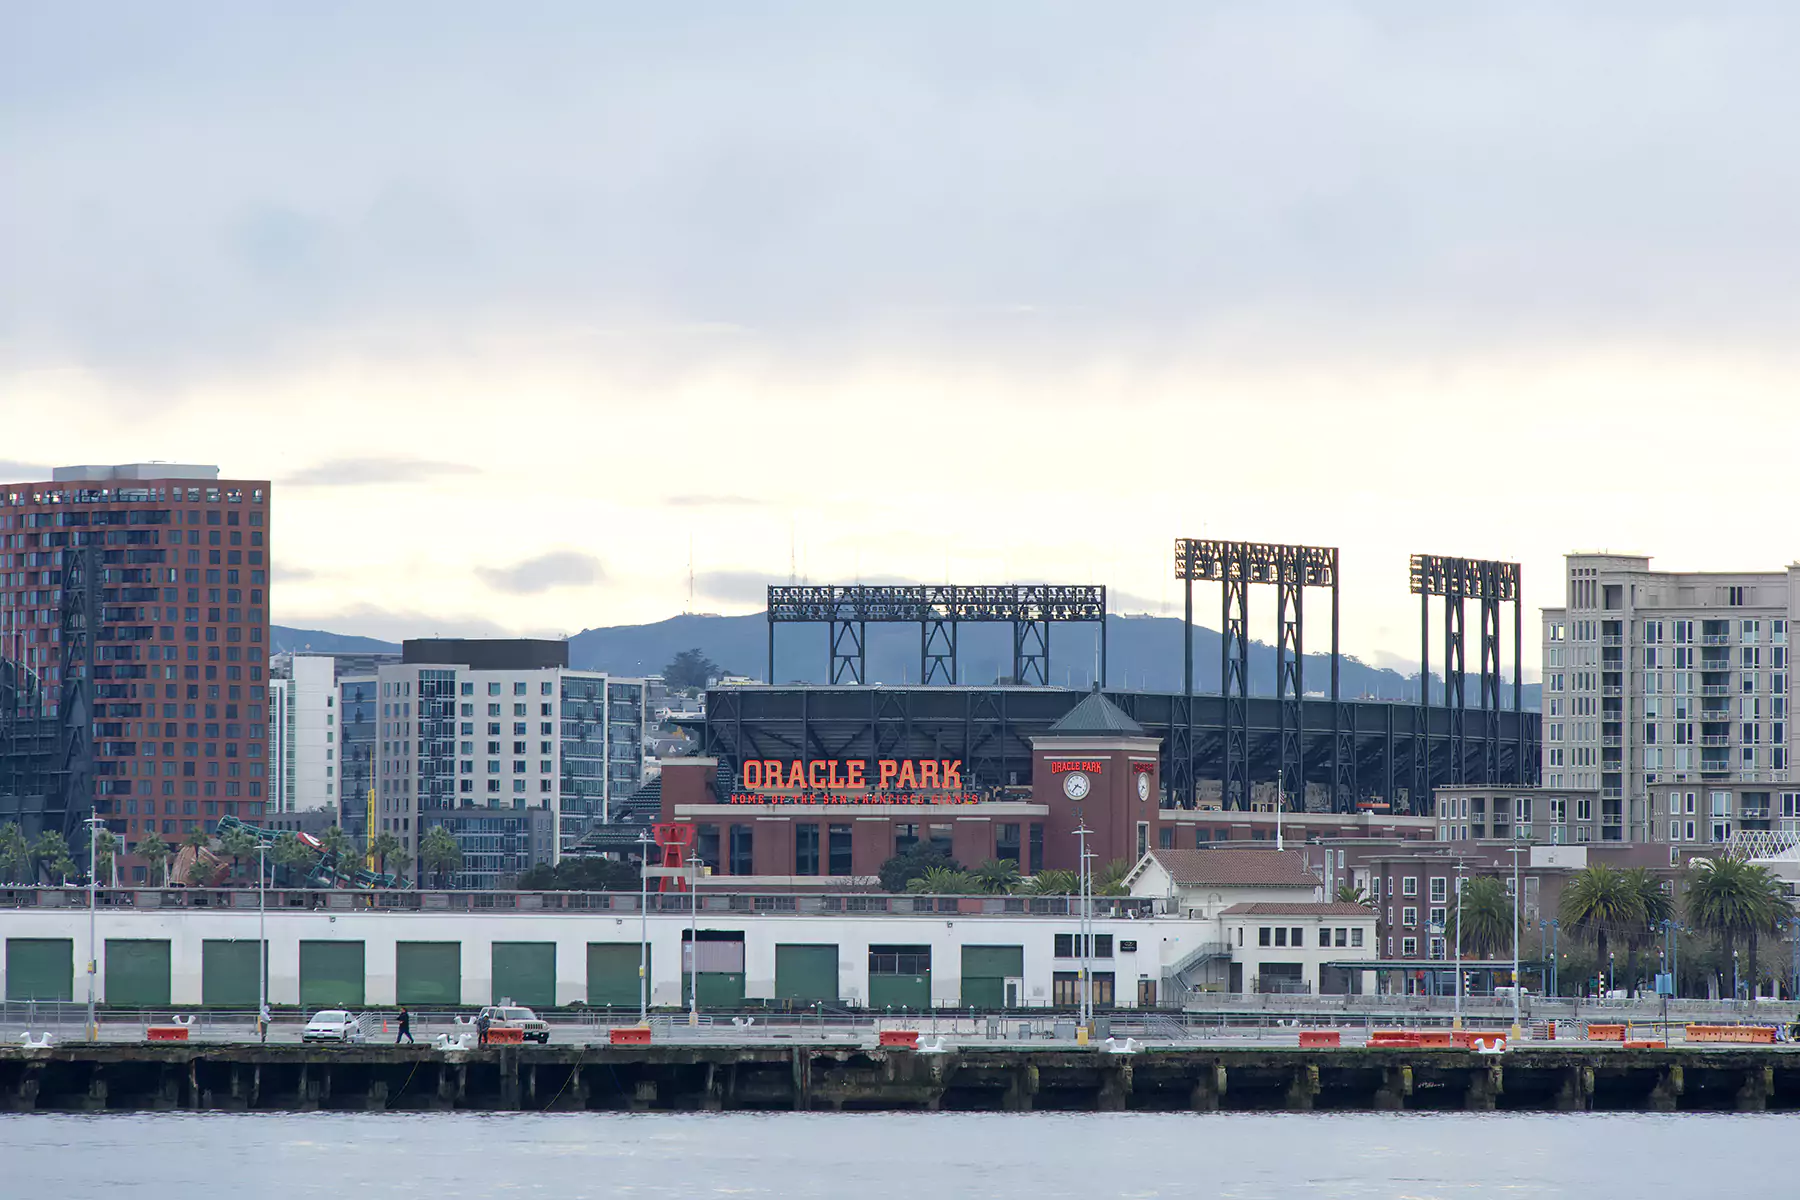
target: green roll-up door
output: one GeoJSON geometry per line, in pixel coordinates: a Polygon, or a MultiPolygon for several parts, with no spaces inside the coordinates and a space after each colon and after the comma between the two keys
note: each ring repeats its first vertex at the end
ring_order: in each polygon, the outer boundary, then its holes
{"type": "Polygon", "coordinates": [[[396,1002],[407,1005],[461,1005],[461,944],[456,942],[399,942],[396,946],[396,1002]]]}
{"type": "Polygon", "coordinates": [[[104,995],[107,1005],[117,1007],[167,1007],[171,1002],[171,959],[170,942],[166,940],[108,939],[105,943],[105,962],[104,995]]]}
{"type": "MultiPolygon", "coordinates": [[[[701,1009],[729,1009],[742,1007],[745,994],[744,975],[740,972],[720,972],[702,971],[699,975],[698,987],[695,1002],[701,1009]]],[[[690,978],[684,971],[682,982],[682,999],[685,1007],[689,996],[690,978]]]]}
{"type": "Polygon", "coordinates": [[[492,944],[491,965],[491,1003],[498,1004],[508,1001],[533,1008],[554,1008],[556,1003],[555,988],[556,979],[555,944],[550,942],[497,942],[492,944]]]}
{"type": "Polygon", "coordinates": [[[1021,946],[990,945],[970,945],[962,947],[962,977],[961,1006],[996,1010],[1005,1006],[1004,980],[1009,977],[1018,978],[1023,977],[1023,954],[1021,946]]]}
{"type": "MultiPolygon", "coordinates": [[[[641,1000],[639,979],[640,943],[589,943],[587,950],[587,1002],[590,1006],[638,1009],[641,1000]]],[[[644,962],[649,962],[647,947],[644,962]]]]}
{"type": "Polygon", "coordinates": [[[895,1010],[924,1011],[930,1008],[930,973],[915,975],[871,974],[869,980],[869,1009],[874,1010],[895,1010]]]}
{"type": "Polygon", "coordinates": [[[258,975],[260,956],[257,942],[253,940],[204,940],[202,947],[202,1003],[206,1006],[255,1009],[259,998],[258,975]]]}
{"type": "Polygon", "coordinates": [[[361,1008],[365,1002],[365,949],[362,941],[300,941],[299,946],[299,992],[301,1005],[306,1008],[361,1008]]]}
{"type": "Polygon", "coordinates": [[[6,944],[6,1000],[11,1001],[72,1001],[74,986],[73,940],[67,939],[8,938],[6,944]]]}
{"type": "Polygon", "coordinates": [[[836,944],[821,945],[807,944],[777,944],[776,951],[775,994],[777,999],[797,1004],[836,1003],[839,998],[839,950],[836,944]]]}

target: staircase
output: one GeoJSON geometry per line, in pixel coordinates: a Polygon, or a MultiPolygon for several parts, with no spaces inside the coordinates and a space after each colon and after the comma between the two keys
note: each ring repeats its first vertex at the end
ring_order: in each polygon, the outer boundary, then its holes
{"type": "Polygon", "coordinates": [[[1219,959],[1229,959],[1231,952],[1229,944],[1221,941],[1203,943],[1174,963],[1163,967],[1164,994],[1170,996],[1184,996],[1190,989],[1189,974],[1198,968],[1219,959]]]}

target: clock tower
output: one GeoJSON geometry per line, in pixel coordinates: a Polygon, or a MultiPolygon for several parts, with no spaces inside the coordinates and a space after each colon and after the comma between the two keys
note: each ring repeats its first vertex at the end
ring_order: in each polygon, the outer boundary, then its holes
{"type": "Polygon", "coordinates": [[[1075,870],[1080,865],[1076,828],[1085,821],[1096,874],[1112,861],[1136,862],[1142,849],[1157,847],[1160,824],[1159,739],[1148,735],[1142,727],[1096,688],[1041,736],[1033,737],[1032,801],[1046,806],[1045,867],[1075,870]]]}

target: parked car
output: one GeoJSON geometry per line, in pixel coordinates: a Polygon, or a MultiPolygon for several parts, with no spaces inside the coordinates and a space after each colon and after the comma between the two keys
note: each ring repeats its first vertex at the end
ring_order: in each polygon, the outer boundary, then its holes
{"type": "Polygon", "coordinates": [[[333,1041],[343,1043],[358,1043],[364,1041],[364,1033],[355,1016],[346,1010],[336,1009],[316,1012],[302,1031],[302,1042],[333,1041]]]}
{"type": "Polygon", "coordinates": [[[550,1035],[548,1024],[537,1016],[532,1009],[521,1006],[502,1005],[483,1008],[477,1016],[487,1016],[490,1028],[518,1028],[525,1039],[547,1045],[550,1035]]]}

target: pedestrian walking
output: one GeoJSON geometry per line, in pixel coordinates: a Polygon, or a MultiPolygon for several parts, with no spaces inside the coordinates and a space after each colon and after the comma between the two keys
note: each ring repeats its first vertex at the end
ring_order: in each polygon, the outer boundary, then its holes
{"type": "Polygon", "coordinates": [[[479,1045],[483,1046],[487,1045],[490,1025],[490,1016],[485,1010],[478,1015],[476,1023],[479,1045]]]}
{"type": "Polygon", "coordinates": [[[411,1028],[411,1019],[409,1010],[403,1005],[399,1008],[398,1017],[398,1030],[395,1044],[399,1044],[403,1038],[408,1043],[415,1043],[411,1028]]]}

